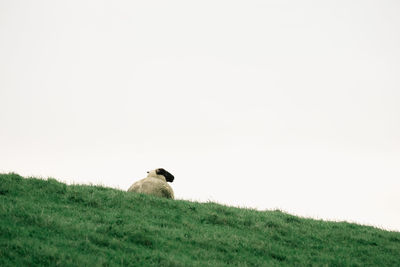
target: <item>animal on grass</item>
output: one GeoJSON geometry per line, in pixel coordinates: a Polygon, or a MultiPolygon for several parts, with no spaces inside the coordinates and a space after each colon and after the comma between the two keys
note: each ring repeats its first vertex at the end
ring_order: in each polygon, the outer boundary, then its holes
{"type": "Polygon", "coordinates": [[[154,170],[146,172],[148,173],[147,177],[140,180],[134,183],[128,190],[128,192],[134,192],[147,194],[165,198],[174,199],[174,193],[172,188],[167,182],[173,183],[174,176],[163,168],[159,168],[154,170]]]}

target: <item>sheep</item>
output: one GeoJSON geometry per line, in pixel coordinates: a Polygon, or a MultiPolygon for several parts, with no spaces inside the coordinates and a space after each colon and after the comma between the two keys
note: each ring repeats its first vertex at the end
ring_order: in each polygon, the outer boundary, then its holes
{"type": "Polygon", "coordinates": [[[172,187],[166,182],[173,182],[174,176],[163,168],[159,168],[148,172],[148,176],[134,183],[127,191],[130,192],[135,192],[153,195],[160,197],[166,197],[164,198],[174,199],[174,193],[172,187]]]}

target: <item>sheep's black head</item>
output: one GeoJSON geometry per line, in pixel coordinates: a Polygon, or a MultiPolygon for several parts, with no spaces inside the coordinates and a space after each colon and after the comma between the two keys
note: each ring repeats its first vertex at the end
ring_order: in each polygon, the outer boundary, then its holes
{"type": "Polygon", "coordinates": [[[163,168],[159,168],[157,169],[156,170],[156,174],[159,175],[163,175],[166,179],[167,182],[173,182],[174,178],[174,176],[170,173],[164,169],[163,168]]]}

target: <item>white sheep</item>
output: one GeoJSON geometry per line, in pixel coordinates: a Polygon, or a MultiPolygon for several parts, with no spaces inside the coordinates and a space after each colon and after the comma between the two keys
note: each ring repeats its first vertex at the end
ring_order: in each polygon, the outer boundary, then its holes
{"type": "Polygon", "coordinates": [[[172,187],[166,182],[173,182],[174,176],[164,169],[163,168],[159,168],[148,172],[148,176],[147,177],[136,182],[128,189],[128,192],[135,192],[153,195],[160,197],[171,198],[169,199],[174,199],[174,193],[172,187]]]}

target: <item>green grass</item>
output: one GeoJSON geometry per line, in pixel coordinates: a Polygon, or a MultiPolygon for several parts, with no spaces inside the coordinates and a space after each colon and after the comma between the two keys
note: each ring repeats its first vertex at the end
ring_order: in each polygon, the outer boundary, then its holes
{"type": "Polygon", "coordinates": [[[0,174],[0,266],[25,266],[46,265],[77,266],[256,266],[308,266],[400,266],[400,233],[381,230],[376,228],[341,222],[330,222],[300,218],[278,211],[259,211],[229,207],[213,203],[204,204],[186,201],[164,199],[98,186],[66,185],[53,179],[46,180],[31,178],[24,178],[16,174],[0,174]]]}

